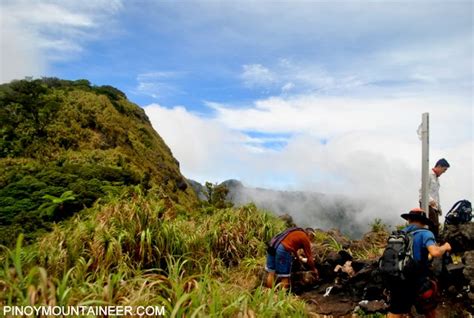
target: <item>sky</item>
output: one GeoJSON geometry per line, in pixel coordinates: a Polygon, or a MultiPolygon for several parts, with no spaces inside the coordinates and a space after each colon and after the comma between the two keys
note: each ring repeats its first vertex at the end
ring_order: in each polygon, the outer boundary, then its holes
{"type": "Polygon", "coordinates": [[[374,202],[371,212],[398,218],[400,213],[417,205],[421,174],[421,145],[417,132],[423,112],[430,113],[430,164],[444,156],[452,166],[441,178],[441,205],[445,211],[459,199],[473,200],[473,59],[473,1],[467,1],[217,1],[124,1],[118,0],[74,1],[17,1],[3,0],[1,4],[1,83],[32,76],[51,76],[73,80],[85,78],[97,85],[112,85],[125,92],[130,100],[144,108],[154,127],[171,149],[186,177],[202,182],[219,182],[232,178],[252,187],[344,194],[374,202]]]}

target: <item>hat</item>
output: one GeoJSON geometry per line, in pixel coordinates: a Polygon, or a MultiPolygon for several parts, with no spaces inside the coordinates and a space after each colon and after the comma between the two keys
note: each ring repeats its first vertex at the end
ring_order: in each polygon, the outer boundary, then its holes
{"type": "Polygon", "coordinates": [[[401,217],[407,220],[412,220],[419,221],[430,227],[434,226],[433,222],[427,217],[425,212],[423,209],[419,208],[415,208],[411,210],[410,209],[409,213],[402,214],[401,217]]]}

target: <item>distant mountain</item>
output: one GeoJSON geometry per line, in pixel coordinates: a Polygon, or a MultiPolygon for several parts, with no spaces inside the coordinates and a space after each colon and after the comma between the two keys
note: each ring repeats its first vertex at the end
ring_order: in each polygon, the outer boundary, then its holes
{"type": "Polygon", "coordinates": [[[207,199],[207,195],[206,197],[207,192],[205,187],[203,185],[196,181],[191,179],[187,179],[186,181],[191,187],[195,193],[199,200],[203,201],[207,199]]]}
{"type": "MultiPolygon", "coordinates": [[[[344,233],[352,237],[360,237],[368,228],[368,223],[359,218],[360,214],[364,207],[364,203],[341,195],[330,195],[314,192],[292,191],[280,191],[261,188],[252,188],[244,186],[239,180],[226,180],[219,185],[225,185],[229,190],[227,198],[229,201],[238,206],[244,205],[251,202],[255,203],[258,208],[268,210],[278,215],[289,214],[298,225],[323,229],[338,228],[344,233]]],[[[204,186],[195,181],[190,181],[191,186],[201,200],[206,200],[206,190],[204,186]]]]}
{"type": "Polygon", "coordinates": [[[179,169],[179,164],[168,147],[152,127],[143,109],[127,100],[124,93],[111,86],[93,86],[86,80],[71,81],[54,78],[15,81],[0,86],[0,244],[7,244],[16,238],[19,232],[24,232],[27,240],[42,230],[47,230],[53,222],[60,221],[91,205],[100,198],[105,199],[110,193],[120,193],[125,187],[139,186],[145,191],[154,187],[173,201],[186,205],[198,202],[194,192],[190,190],[179,169]]]}

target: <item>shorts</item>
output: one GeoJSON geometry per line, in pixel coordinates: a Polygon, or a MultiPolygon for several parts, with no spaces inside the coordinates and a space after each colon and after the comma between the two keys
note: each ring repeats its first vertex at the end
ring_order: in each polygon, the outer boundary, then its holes
{"type": "Polygon", "coordinates": [[[276,272],[278,277],[290,277],[293,258],[292,254],[286,250],[282,244],[279,244],[277,248],[276,247],[276,252],[273,256],[267,253],[266,266],[266,272],[276,272]]]}
{"type": "Polygon", "coordinates": [[[426,278],[415,284],[399,284],[390,288],[390,301],[389,312],[396,314],[402,314],[411,312],[411,307],[414,306],[419,314],[424,314],[436,308],[437,306],[437,288],[435,282],[426,278]]]}

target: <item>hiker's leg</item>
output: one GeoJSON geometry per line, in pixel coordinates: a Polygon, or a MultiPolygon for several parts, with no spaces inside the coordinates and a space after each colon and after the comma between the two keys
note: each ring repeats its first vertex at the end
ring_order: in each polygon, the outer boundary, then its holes
{"type": "Polygon", "coordinates": [[[275,269],[276,271],[275,260],[276,256],[274,255],[270,255],[268,252],[267,254],[265,270],[267,271],[267,275],[265,281],[265,286],[269,288],[272,288],[275,282],[275,276],[276,278],[275,269]]]}
{"type": "Polygon", "coordinates": [[[290,278],[288,277],[285,277],[281,278],[281,283],[280,283],[282,288],[284,289],[288,289],[290,286],[290,278]]]}
{"type": "Polygon", "coordinates": [[[292,254],[286,250],[281,243],[276,250],[276,272],[278,276],[281,280],[281,286],[284,288],[289,288],[290,284],[291,268],[293,260],[292,254]]]}
{"type": "Polygon", "coordinates": [[[267,275],[265,285],[268,288],[272,288],[274,284],[275,280],[275,276],[276,276],[274,271],[272,272],[267,272],[267,275]]]}
{"type": "Polygon", "coordinates": [[[409,284],[398,282],[393,282],[389,288],[389,314],[386,316],[391,318],[400,317],[410,317],[411,309],[415,298],[415,294],[413,286],[409,284]]]}

